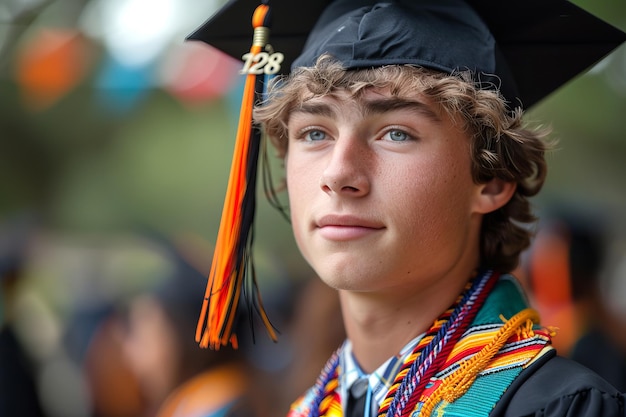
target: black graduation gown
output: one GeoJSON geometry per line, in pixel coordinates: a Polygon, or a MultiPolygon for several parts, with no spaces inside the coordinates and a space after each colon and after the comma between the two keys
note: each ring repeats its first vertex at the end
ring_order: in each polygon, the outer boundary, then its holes
{"type": "Polygon", "coordinates": [[[489,417],[626,417],[625,396],[595,373],[574,361],[557,356],[555,351],[547,353],[521,373],[507,390],[491,412],[489,417]]]}

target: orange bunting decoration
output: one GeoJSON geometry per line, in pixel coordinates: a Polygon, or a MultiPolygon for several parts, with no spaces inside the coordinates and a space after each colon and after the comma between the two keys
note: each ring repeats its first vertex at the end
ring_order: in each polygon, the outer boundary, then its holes
{"type": "Polygon", "coordinates": [[[53,105],[83,80],[89,68],[92,57],[88,50],[88,46],[85,39],[76,30],[50,29],[41,29],[19,49],[16,61],[16,79],[22,90],[25,105],[31,110],[42,111],[53,105]]]}
{"type": "Polygon", "coordinates": [[[234,151],[229,179],[213,258],[204,299],[196,331],[196,341],[201,347],[216,350],[229,343],[236,349],[237,341],[233,328],[242,291],[248,303],[249,311],[255,310],[261,318],[272,340],[276,341],[277,337],[262,304],[252,261],[253,223],[256,205],[256,178],[261,139],[261,131],[252,125],[252,113],[255,103],[260,99],[264,89],[264,75],[277,73],[283,55],[278,53],[269,54],[265,51],[268,40],[270,7],[265,0],[254,12],[252,20],[254,35],[250,53],[244,56],[245,64],[241,72],[245,74],[246,78],[234,151]]]}

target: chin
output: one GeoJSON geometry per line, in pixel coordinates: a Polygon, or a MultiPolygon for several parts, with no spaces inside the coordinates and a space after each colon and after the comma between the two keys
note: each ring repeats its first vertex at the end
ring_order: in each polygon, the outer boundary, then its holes
{"type": "Polygon", "coordinates": [[[323,282],[330,287],[337,290],[356,291],[365,291],[373,288],[372,281],[377,281],[362,272],[354,270],[350,271],[343,271],[339,274],[336,270],[331,273],[319,270],[318,275],[323,282]]]}

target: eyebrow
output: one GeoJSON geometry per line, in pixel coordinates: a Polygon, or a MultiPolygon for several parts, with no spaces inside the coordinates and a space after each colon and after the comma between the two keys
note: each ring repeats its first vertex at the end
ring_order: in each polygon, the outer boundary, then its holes
{"type": "Polygon", "coordinates": [[[439,122],[442,121],[432,108],[425,103],[418,100],[408,99],[397,97],[388,97],[390,98],[385,98],[367,101],[364,101],[365,115],[376,114],[381,114],[389,111],[398,110],[410,110],[421,114],[435,122],[439,122]]]}
{"type": "MultiPolygon", "coordinates": [[[[397,97],[384,98],[372,100],[360,100],[363,110],[365,116],[376,114],[383,114],[390,111],[399,110],[410,110],[421,114],[435,122],[441,122],[440,117],[434,112],[432,108],[425,103],[418,100],[408,99],[397,97]]],[[[335,117],[336,112],[331,105],[323,103],[312,103],[302,103],[299,107],[294,109],[291,113],[301,113],[317,115],[331,118],[335,117]]]]}
{"type": "Polygon", "coordinates": [[[321,103],[302,103],[300,106],[294,109],[290,112],[291,114],[298,113],[317,115],[331,118],[334,117],[335,113],[329,104],[321,103]]]}

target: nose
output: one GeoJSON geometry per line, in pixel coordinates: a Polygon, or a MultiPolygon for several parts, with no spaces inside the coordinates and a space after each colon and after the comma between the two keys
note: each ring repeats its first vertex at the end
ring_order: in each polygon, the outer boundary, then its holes
{"type": "Polygon", "coordinates": [[[370,189],[370,179],[372,155],[366,144],[356,139],[348,139],[342,140],[340,139],[335,141],[332,150],[329,154],[329,159],[320,179],[320,184],[321,188],[325,193],[356,197],[363,196],[369,193],[370,189]]]}

